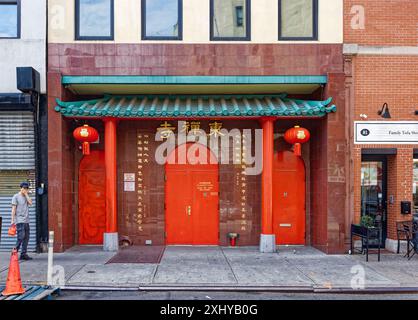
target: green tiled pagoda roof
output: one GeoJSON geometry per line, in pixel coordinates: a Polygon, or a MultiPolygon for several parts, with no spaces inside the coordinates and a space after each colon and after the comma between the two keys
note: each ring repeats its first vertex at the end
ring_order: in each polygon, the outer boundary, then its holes
{"type": "Polygon", "coordinates": [[[253,117],[266,116],[289,117],[322,117],[331,112],[336,112],[336,105],[331,105],[332,97],[325,101],[312,101],[287,98],[285,94],[279,95],[221,95],[213,96],[209,95],[187,96],[171,95],[113,96],[106,96],[100,99],[81,101],[65,102],[57,100],[56,111],[67,117],[102,117],[135,118],[184,117],[188,118],[207,117],[253,117]]]}

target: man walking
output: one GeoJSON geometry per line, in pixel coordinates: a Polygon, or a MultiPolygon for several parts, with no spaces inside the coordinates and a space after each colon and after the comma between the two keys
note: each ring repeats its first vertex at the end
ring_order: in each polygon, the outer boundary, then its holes
{"type": "Polygon", "coordinates": [[[21,250],[20,260],[31,260],[32,258],[27,255],[27,248],[30,234],[29,221],[29,208],[32,204],[32,200],[30,198],[28,194],[29,185],[26,181],[20,184],[20,192],[14,195],[12,199],[12,224],[16,223],[17,235],[17,239],[16,248],[18,252],[22,245],[22,252],[21,250]]]}

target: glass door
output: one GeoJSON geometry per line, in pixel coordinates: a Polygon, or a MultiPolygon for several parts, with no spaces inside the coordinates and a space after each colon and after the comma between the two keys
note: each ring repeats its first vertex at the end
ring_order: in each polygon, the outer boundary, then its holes
{"type": "Polygon", "coordinates": [[[370,216],[374,225],[382,228],[382,240],[381,245],[384,246],[387,235],[387,191],[386,179],[387,167],[385,158],[364,158],[363,156],[361,171],[361,216],[370,216]]]}

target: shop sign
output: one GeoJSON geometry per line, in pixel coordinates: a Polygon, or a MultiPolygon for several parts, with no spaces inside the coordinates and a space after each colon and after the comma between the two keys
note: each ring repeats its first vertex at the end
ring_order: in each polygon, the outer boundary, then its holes
{"type": "Polygon", "coordinates": [[[355,144],[418,144],[418,122],[404,121],[393,121],[387,122],[371,121],[369,122],[357,121],[354,123],[355,137],[355,144]]]}

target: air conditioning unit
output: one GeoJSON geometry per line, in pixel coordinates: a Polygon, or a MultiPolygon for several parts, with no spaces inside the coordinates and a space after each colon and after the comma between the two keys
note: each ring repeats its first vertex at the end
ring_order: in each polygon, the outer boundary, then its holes
{"type": "Polygon", "coordinates": [[[16,68],[17,78],[17,88],[24,93],[35,92],[39,93],[40,91],[40,75],[38,71],[31,67],[18,67],[16,68]]]}

